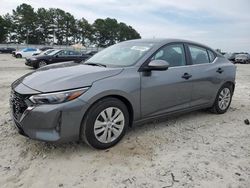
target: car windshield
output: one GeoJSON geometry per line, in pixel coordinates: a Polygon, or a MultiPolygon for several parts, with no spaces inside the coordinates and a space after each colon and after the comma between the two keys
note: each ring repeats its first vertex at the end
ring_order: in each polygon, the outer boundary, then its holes
{"type": "Polygon", "coordinates": [[[49,55],[56,50],[52,49],[49,49],[45,51],[44,50],[44,55],[49,55]]]}
{"type": "Polygon", "coordinates": [[[248,54],[240,54],[235,56],[237,57],[235,58],[247,58],[248,56],[248,54]]]}
{"type": "Polygon", "coordinates": [[[119,67],[130,66],[136,63],[145,53],[151,49],[154,44],[152,43],[132,42],[126,42],[124,43],[120,43],[107,48],[98,53],[85,62],[86,64],[90,63],[106,65],[106,66],[119,67]]]}
{"type": "Polygon", "coordinates": [[[47,55],[54,55],[61,51],[62,50],[55,50],[50,53],[47,55]]]}

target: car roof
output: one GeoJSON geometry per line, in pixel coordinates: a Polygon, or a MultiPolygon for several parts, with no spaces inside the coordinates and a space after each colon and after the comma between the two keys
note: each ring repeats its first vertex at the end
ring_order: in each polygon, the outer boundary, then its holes
{"type": "Polygon", "coordinates": [[[212,51],[218,55],[221,56],[223,56],[210,47],[206,45],[196,42],[189,40],[182,39],[168,38],[154,38],[152,39],[136,39],[132,40],[124,41],[124,43],[134,42],[143,43],[152,43],[158,46],[162,46],[169,43],[181,42],[182,43],[188,43],[200,46],[208,49],[212,51]]]}
{"type": "Polygon", "coordinates": [[[163,44],[163,45],[169,43],[175,42],[190,43],[202,46],[209,48],[211,48],[203,44],[189,40],[182,39],[168,38],[154,38],[152,39],[137,39],[125,41],[126,42],[137,42],[148,43],[163,44]]]}

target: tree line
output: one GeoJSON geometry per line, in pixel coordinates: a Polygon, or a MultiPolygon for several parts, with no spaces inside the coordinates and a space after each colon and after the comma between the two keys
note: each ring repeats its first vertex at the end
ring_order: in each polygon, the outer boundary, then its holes
{"type": "Polygon", "coordinates": [[[39,8],[35,11],[32,6],[24,3],[20,5],[14,10],[13,9],[12,14],[8,13],[6,15],[0,16],[0,43],[13,42],[31,44],[48,44],[69,45],[77,43],[80,43],[86,46],[94,45],[101,47],[106,47],[121,41],[125,41],[125,40],[141,38],[140,34],[132,27],[121,22],[120,23],[115,19],[108,18],[104,19],[96,19],[93,24],[89,23],[85,18],[77,19],[69,12],[56,8],[51,8],[47,9],[43,8],[39,8]]]}

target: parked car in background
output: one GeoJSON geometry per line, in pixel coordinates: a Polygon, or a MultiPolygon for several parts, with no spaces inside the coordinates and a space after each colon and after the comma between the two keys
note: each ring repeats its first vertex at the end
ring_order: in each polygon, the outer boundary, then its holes
{"type": "Polygon", "coordinates": [[[240,54],[236,55],[235,59],[235,63],[247,64],[250,63],[250,55],[246,53],[242,54],[240,54]]]}
{"type": "Polygon", "coordinates": [[[15,48],[3,47],[4,48],[0,48],[0,53],[10,53],[10,55],[13,51],[17,51],[16,50],[15,48]]]}
{"type": "Polygon", "coordinates": [[[36,53],[40,53],[40,50],[35,48],[25,48],[19,51],[16,51],[14,55],[16,58],[28,58],[32,56],[32,55],[36,53]]]}
{"type": "Polygon", "coordinates": [[[54,50],[54,51],[46,55],[42,55],[34,56],[30,58],[26,59],[25,65],[30,66],[35,68],[39,68],[49,64],[64,62],[69,61],[80,62],[85,60],[89,58],[91,56],[89,55],[81,54],[80,52],[71,50],[54,50]]]}
{"type": "Polygon", "coordinates": [[[39,56],[43,55],[47,55],[52,52],[56,50],[54,49],[47,49],[47,50],[39,52],[40,53],[35,53],[31,56],[34,56],[41,55],[39,56]]]}
{"type": "Polygon", "coordinates": [[[87,55],[92,56],[96,54],[97,53],[99,52],[96,50],[90,50],[84,53],[87,55]]]}
{"type": "Polygon", "coordinates": [[[16,50],[14,51],[12,51],[12,56],[15,57],[16,50]]]}
{"type": "MultiPolygon", "coordinates": [[[[56,65],[43,67],[18,79],[13,83],[10,100],[12,117],[16,126],[21,134],[34,139],[45,141],[59,142],[83,140],[92,147],[99,149],[105,149],[113,146],[121,140],[129,126],[150,120],[168,117],[174,114],[209,108],[213,113],[222,114],[228,110],[233,96],[235,85],[236,66],[228,61],[225,57],[204,45],[189,41],[173,39],[157,39],[147,40],[142,39],[122,42],[107,48],[98,53],[83,63],[61,63],[56,65]]],[[[54,55],[55,59],[61,56],[54,55]]]]}
{"type": "Polygon", "coordinates": [[[45,51],[49,49],[53,49],[53,47],[43,47],[38,50],[43,51],[45,51]]]}
{"type": "Polygon", "coordinates": [[[237,54],[240,54],[238,53],[228,53],[224,55],[228,60],[234,63],[235,63],[235,58],[237,54]]]}
{"type": "Polygon", "coordinates": [[[240,54],[249,54],[245,52],[239,52],[241,53],[237,52],[238,53],[234,52],[236,53],[227,53],[223,55],[230,61],[234,63],[238,63],[235,61],[236,56],[240,54]]]}

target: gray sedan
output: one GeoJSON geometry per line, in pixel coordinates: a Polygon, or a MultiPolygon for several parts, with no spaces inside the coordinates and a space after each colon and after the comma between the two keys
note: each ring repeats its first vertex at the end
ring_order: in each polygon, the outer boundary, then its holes
{"type": "Polygon", "coordinates": [[[165,117],[180,113],[201,109],[209,109],[213,112],[219,114],[225,113],[230,105],[235,86],[236,67],[221,55],[217,53],[209,47],[190,41],[172,39],[142,40],[127,41],[117,44],[103,50],[95,55],[84,63],[63,63],[43,67],[20,78],[13,83],[10,102],[14,122],[20,133],[33,139],[56,142],[63,141],[83,140],[92,147],[100,149],[106,149],[118,143],[125,134],[127,128],[135,124],[158,118],[165,117]]]}

